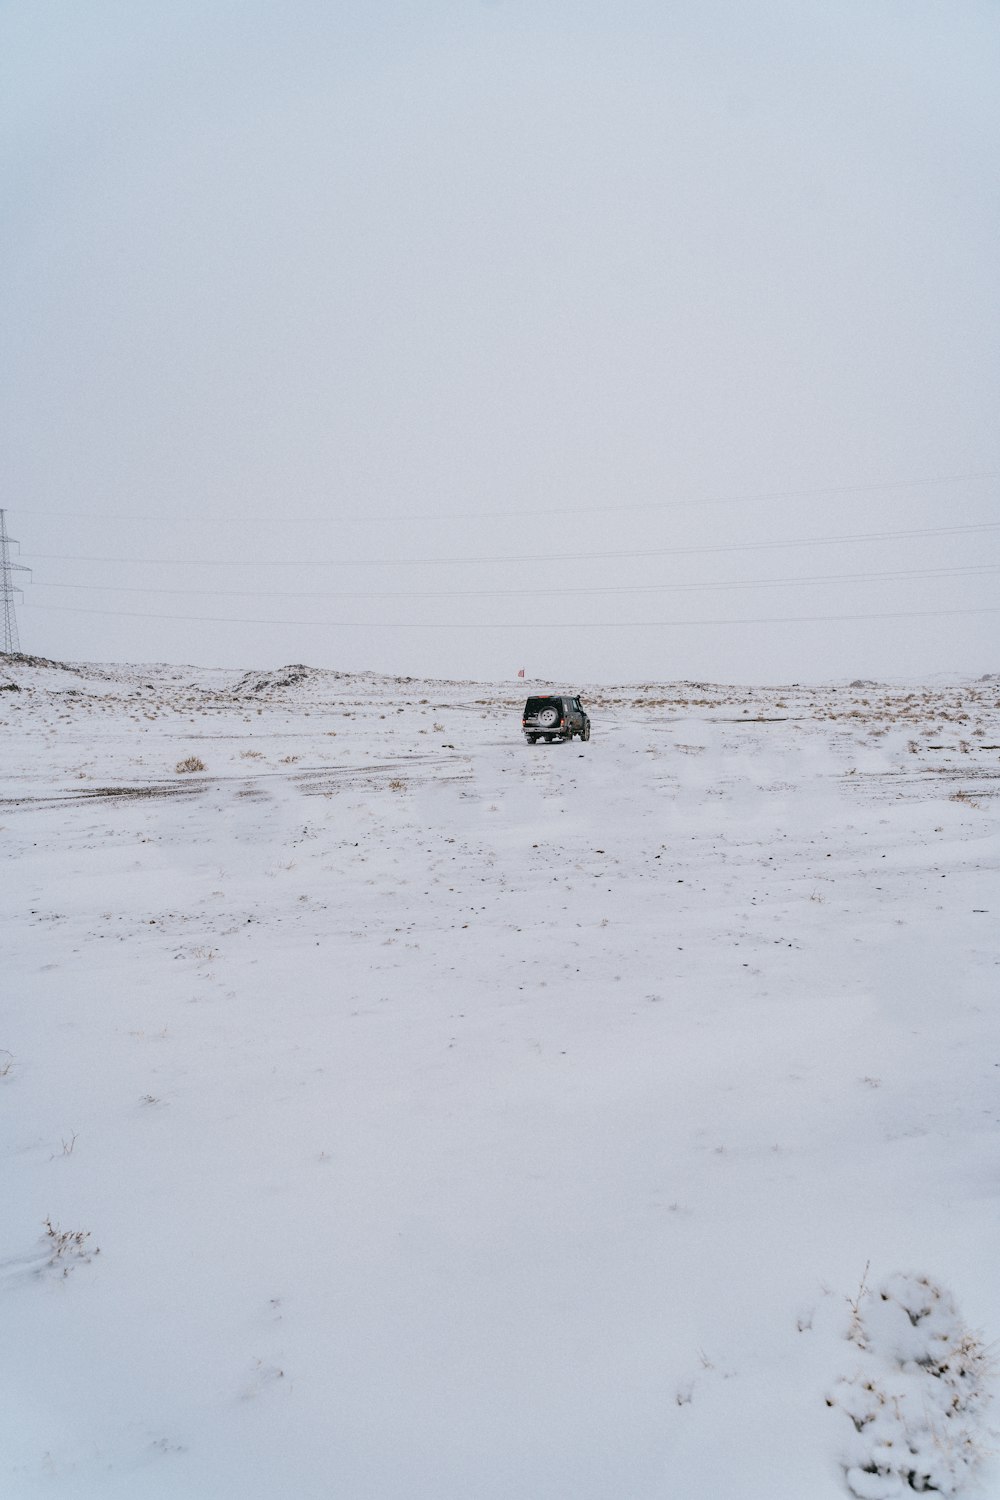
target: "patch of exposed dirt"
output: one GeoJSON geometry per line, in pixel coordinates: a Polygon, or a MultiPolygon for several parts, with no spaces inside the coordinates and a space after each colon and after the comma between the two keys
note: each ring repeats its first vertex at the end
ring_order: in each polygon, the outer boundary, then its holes
{"type": "Polygon", "coordinates": [[[128,800],[157,799],[198,795],[206,789],[205,779],[194,782],[178,783],[168,782],[135,786],[86,788],[48,796],[31,796],[0,799],[0,807],[12,809],[31,807],[62,807],[89,801],[105,801],[118,802],[128,800]]]}
{"type": "Polygon", "coordinates": [[[233,689],[233,695],[237,697],[254,697],[296,686],[321,674],[316,669],[303,664],[292,664],[271,671],[255,672],[248,672],[238,681],[233,689]]]}

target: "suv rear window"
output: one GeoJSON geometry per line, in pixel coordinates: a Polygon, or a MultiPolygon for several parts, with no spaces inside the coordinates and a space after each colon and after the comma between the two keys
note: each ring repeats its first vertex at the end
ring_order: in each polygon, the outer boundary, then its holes
{"type": "Polygon", "coordinates": [[[531,716],[537,713],[545,706],[555,706],[561,709],[561,700],[558,698],[547,696],[545,697],[532,697],[528,699],[525,705],[524,712],[525,717],[531,716]]]}

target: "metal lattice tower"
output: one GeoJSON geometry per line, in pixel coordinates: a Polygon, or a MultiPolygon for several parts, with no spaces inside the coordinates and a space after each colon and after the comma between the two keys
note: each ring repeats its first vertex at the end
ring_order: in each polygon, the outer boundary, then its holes
{"type": "Polygon", "coordinates": [[[15,540],[7,536],[5,511],[0,507],[0,606],[3,616],[3,652],[7,654],[19,653],[19,643],[15,610],[15,596],[23,592],[13,584],[12,575],[14,571],[31,572],[26,566],[11,561],[9,546],[15,540]]]}

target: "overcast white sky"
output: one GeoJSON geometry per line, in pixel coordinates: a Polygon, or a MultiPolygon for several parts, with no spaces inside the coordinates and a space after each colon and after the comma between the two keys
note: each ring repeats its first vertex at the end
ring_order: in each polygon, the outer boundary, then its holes
{"type": "Polygon", "coordinates": [[[993,0],[493,0],[6,0],[0,9],[3,182],[0,503],[34,577],[18,610],[22,650],[61,658],[265,666],[291,660],[347,669],[566,681],[683,678],[768,681],[1000,670],[1000,279],[1000,10],[993,0]]]}

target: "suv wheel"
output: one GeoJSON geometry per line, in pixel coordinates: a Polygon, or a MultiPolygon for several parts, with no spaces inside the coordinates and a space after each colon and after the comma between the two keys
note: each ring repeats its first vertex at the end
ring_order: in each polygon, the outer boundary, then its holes
{"type": "Polygon", "coordinates": [[[590,723],[588,719],[585,723],[580,735],[581,741],[589,741],[590,735],[590,723]]]}

